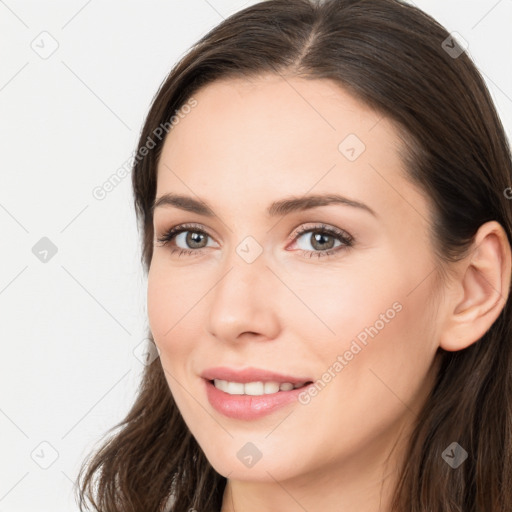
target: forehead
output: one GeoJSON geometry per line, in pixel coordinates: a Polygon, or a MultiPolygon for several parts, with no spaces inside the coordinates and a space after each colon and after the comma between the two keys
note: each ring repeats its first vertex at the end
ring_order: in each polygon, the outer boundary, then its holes
{"type": "Polygon", "coordinates": [[[209,84],[193,95],[198,104],[173,127],[165,141],[158,167],[157,196],[170,191],[210,198],[209,204],[227,207],[238,204],[239,208],[262,204],[261,197],[265,197],[264,206],[274,199],[292,195],[300,196],[309,192],[326,193],[334,191],[355,199],[380,203],[381,207],[396,207],[403,211],[411,208],[404,199],[404,193],[413,203],[418,200],[418,193],[402,178],[403,165],[398,152],[402,144],[393,122],[356,99],[338,84],[330,80],[315,80],[275,75],[265,75],[259,78],[222,80],[209,84]]]}

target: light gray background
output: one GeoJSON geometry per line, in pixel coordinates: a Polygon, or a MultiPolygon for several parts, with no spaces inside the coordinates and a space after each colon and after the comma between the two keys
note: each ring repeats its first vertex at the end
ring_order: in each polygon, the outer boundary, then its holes
{"type": "MultiPolygon", "coordinates": [[[[253,2],[240,0],[124,1],[74,0],[46,2],[42,1],[0,0],[0,231],[0,342],[0,512],[31,511],[69,512],[77,510],[72,493],[72,482],[83,458],[106,431],[125,416],[132,402],[143,366],[138,357],[147,327],[145,299],[146,283],[142,270],[129,175],[101,201],[91,193],[129,160],[153,95],[172,66],[201,35],[232,13],[253,2]],[[42,237],[48,237],[59,251],[42,263],[31,250],[42,237]],[[58,43],[58,49],[49,57],[45,53],[58,43]]],[[[468,51],[486,79],[510,138],[512,131],[512,0],[417,0],[416,4],[448,28],[459,33],[469,44],[468,51]]]]}

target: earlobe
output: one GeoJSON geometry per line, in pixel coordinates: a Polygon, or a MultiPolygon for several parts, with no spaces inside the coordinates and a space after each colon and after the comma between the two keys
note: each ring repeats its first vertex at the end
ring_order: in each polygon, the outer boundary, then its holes
{"type": "Polygon", "coordinates": [[[460,292],[450,304],[444,330],[440,334],[439,346],[448,351],[457,351],[466,348],[480,339],[490,328],[499,316],[508,298],[511,282],[511,248],[503,228],[497,221],[489,221],[480,227],[475,237],[473,247],[468,256],[461,263],[460,279],[456,284],[460,292]]]}

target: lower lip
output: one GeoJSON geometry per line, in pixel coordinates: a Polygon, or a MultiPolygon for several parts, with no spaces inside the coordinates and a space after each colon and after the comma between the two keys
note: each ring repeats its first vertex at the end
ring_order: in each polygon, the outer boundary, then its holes
{"type": "Polygon", "coordinates": [[[306,386],[288,391],[280,391],[275,393],[255,396],[251,395],[231,395],[216,388],[209,380],[203,379],[205,383],[207,396],[210,403],[215,410],[224,415],[231,418],[243,420],[254,420],[269,414],[286,405],[298,401],[298,395],[305,390],[309,386],[306,386]]]}

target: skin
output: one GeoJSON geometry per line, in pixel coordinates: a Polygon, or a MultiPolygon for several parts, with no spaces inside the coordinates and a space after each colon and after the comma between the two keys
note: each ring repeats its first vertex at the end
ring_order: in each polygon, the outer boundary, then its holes
{"type": "Polygon", "coordinates": [[[228,479],[221,511],[387,511],[397,469],[403,463],[407,437],[433,383],[438,362],[437,349],[460,350],[478,340],[498,317],[509,294],[511,251],[502,227],[493,220],[480,227],[470,256],[451,267],[448,281],[437,280],[437,265],[427,230],[432,209],[427,197],[405,179],[398,151],[401,141],[391,121],[363,105],[332,81],[268,75],[251,80],[217,81],[194,94],[198,104],[167,136],[158,166],[157,197],[169,192],[200,198],[210,206],[217,216],[207,217],[170,206],[157,207],[154,216],[155,239],[179,224],[196,223],[209,235],[200,245],[189,245],[183,235],[164,246],[156,242],[148,278],[148,317],[168,383],[185,421],[215,470],[228,479]],[[307,405],[294,403],[255,421],[232,420],[216,412],[208,402],[199,373],[210,366],[256,367],[320,380],[363,330],[374,325],[397,301],[402,307],[363,347],[307,405]],[[269,204],[285,197],[337,193],[368,205],[377,215],[355,207],[333,204],[274,218],[265,213],[269,204]],[[314,257],[323,250],[309,232],[296,237],[297,227],[315,228],[320,223],[346,231],[355,239],[352,247],[344,248],[335,236],[324,241],[337,252],[331,256],[314,257]],[[348,134],[356,134],[367,148],[352,162],[337,147],[348,134]],[[251,264],[236,254],[237,246],[250,235],[263,250],[251,264]],[[263,457],[248,469],[237,457],[237,451],[248,442],[255,444],[263,457]],[[190,256],[170,253],[175,247],[198,251],[190,256]]]}

